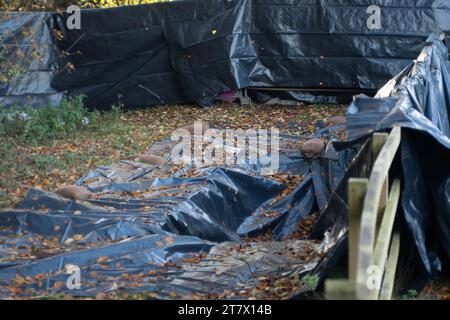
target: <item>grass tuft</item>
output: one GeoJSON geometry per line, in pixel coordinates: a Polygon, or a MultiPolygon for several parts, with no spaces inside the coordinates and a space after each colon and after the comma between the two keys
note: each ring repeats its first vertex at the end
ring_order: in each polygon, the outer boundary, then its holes
{"type": "Polygon", "coordinates": [[[46,142],[55,139],[63,139],[72,135],[87,126],[91,123],[95,123],[98,119],[97,112],[89,112],[84,108],[83,101],[83,97],[79,96],[72,99],[64,99],[59,107],[48,106],[43,108],[21,107],[5,108],[0,110],[0,119],[1,123],[0,130],[0,136],[13,138],[18,142],[33,145],[46,142]]]}

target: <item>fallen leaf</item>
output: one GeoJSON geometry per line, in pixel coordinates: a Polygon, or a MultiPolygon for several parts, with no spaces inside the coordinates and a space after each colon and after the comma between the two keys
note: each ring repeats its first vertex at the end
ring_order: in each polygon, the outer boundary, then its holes
{"type": "Polygon", "coordinates": [[[60,281],[56,282],[55,282],[53,286],[53,288],[58,290],[64,287],[64,282],[60,281]]]}
{"type": "Polygon", "coordinates": [[[96,300],[106,300],[107,298],[107,294],[102,292],[100,294],[99,292],[96,296],[96,300]]]}
{"type": "Polygon", "coordinates": [[[85,238],[84,237],[84,236],[80,234],[76,234],[78,235],[74,235],[73,239],[77,241],[79,241],[85,238]]]}
{"type": "Polygon", "coordinates": [[[109,260],[109,258],[105,256],[101,256],[103,257],[100,257],[95,261],[100,264],[101,263],[105,262],[109,260]]]}
{"type": "Polygon", "coordinates": [[[175,240],[171,237],[167,237],[166,236],[165,241],[167,244],[168,245],[172,245],[174,241],[175,240]]]}

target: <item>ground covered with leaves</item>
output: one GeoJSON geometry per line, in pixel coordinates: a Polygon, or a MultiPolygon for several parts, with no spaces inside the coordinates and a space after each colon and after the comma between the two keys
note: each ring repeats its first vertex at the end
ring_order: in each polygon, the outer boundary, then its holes
{"type": "MultiPolygon", "coordinates": [[[[72,101],[63,106],[60,111],[45,109],[37,111],[18,112],[0,115],[2,126],[0,132],[0,209],[12,208],[23,199],[30,188],[52,191],[63,185],[71,185],[88,172],[102,165],[109,165],[120,159],[134,159],[155,142],[169,136],[175,130],[201,120],[213,123],[215,127],[238,129],[266,129],[277,128],[281,131],[297,135],[309,135],[324,127],[332,125],[329,121],[333,117],[345,115],[346,106],[326,105],[313,105],[277,106],[255,105],[251,107],[243,107],[237,104],[219,104],[206,109],[190,105],[169,106],[130,111],[125,112],[117,108],[105,113],[84,110],[80,101],[72,101]],[[31,112],[35,120],[29,120],[31,112]]],[[[404,299],[449,299],[448,281],[437,281],[432,283],[421,293],[410,292],[397,298],[404,299]]],[[[293,238],[298,239],[306,239],[318,216],[312,215],[301,222],[293,238]]],[[[145,295],[96,296],[97,299],[114,298],[129,298],[133,299],[152,298],[151,294],[145,295]]],[[[258,241],[272,241],[269,233],[260,237],[245,239],[249,245],[258,241]]],[[[274,178],[290,186],[297,186],[299,181],[288,181],[291,177],[278,176],[274,178]]],[[[282,285],[267,278],[266,288],[282,285]]],[[[18,278],[18,282],[29,281],[18,278]]],[[[200,262],[203,257],[197,257],[200,262]]]]}
{"type": "Polygon", "coordinates": [[[269,129],[275,127],[284,132],[295,134],[312,134],[320,127],[326,126],[329,119],[336,116],[345,114],[345,106],[325,105],[269,106],[261,105],[250,107],[242,107],[236,104],[220,104],[206,109],[188,105],[170,106],[123,112],[116,108],[112,112],[80,114],[72,120],[65,120],[66,125],[59,126],[52,123],[43,125],[44,119],[59,119],[61,115],[49,115],[45,112],[39,115],[42,119],[30,125],[47,129],[39,131],[19,127],[26,127],[23,123],[26,119],[14,120],[10,125],[12,129],[0,131],[0,208],[11,208],[20,201],[31,187],[51,191],[60,186],[73,184],[89,171],[99,166],[109,164],[120,159],[133,159],[155,142],[169,136],[175,130],[200,120],[213,122],[215,126],[236,129],[269,129]],[[67,128],[69,121],[80,123],[86,118],[89,124],[67,128]]]}
{"type": "MultiPolygon", "coordinates": [[[[2,141],[0,149],[1,155],[0,185],[2,197],[0,206],[4,209],[15,206],[25,195],[30,188],[52,191],[63,185],[73,184],[89,171],[103,165],[111,164],[120,159],[134,159],[155,142],[167,137],[175,130],[201,120],[210,122],[214,127],[237,129],[265,129],[278,128],[282,132],[306,136],[313,134],[320,128],[333,125],[327,120],[345,114],[345,106],[308,106],[304,105],[288,106],[271,106],[261,105],[250,107],[242,107],[236,104],[220,104],[207,109],[191,106],[172,106],[124,112],[118,108],[106,113],[85,111],[80,100],[64,101],[59,109],[44,109],[40,110],[22,109],[5,111],[0,118],[3,124],[0,134],[2,141]]],[[[75,235],[61,245],[57,238],[48,240],[29,237],[27,241],[37,241],[43,250],[30,252],[19,252],[11,258],[32,259],[60,252],[82,240],[83,235],[75,235]]],[[[23,293],[21,287],[37,281],[38,287],[43,280],[40,275],[36,279],[17,276],[11,294],[23,293]]],[[[298,226],[298,233],[295,240],[307,238],[317,216],[313,215],[298,226]]],[[[270,296],[284,297],[299,288],[288,283],[284,284],[277,283],[276,287],[289,289],[273,292],[269,290],[261,291],[270,296]]],[[[301,181],[284,175],[277,175],[272,178],[288,185],[288,193],[301,181]]],[[[259,241],[271,241],[269,233],[266,239],[247,238],[247,246],[257,246],[259,241]]],[[[272,288],[277,279],[266,278],[265,288],[272,288]]],[[[124,298],[111,296],[99,296],[95,298],[124,298]]],[[[57,281],[53,287],[57,290],[61,283],[57,281]]],[[[140,298],[139,294],[129,298],[140,298]]],[[[142,195],[137,194],[130,196],[137,197],[142,195]]],[[[97,263],[104,263],[103,259],[97,263]]]]}

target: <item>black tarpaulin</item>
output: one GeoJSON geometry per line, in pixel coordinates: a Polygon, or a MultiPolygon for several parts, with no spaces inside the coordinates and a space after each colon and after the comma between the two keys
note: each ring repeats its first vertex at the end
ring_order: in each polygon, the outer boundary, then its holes
{"type": "Polygon", "coordinates": [[[430,276],[438,274],[441,270],[443,262],[448,264],[450,256],[450,232],[449,189],[450,173],[448,164],[450,160],[450,124],[449,120],[450,104],[450,67],[447,47],[435,36],[430,36],[426,46],[417,60],[380,90],[377,97],[358,96],[348,110],[348,118],[347,127],[350,140],[360,138],[372,133],[397,126],[403,127],[401,149],[401,161],[404,181],[401,202],[404,219],[412,236],[424,270],[430,276]]]}
{"type": "MultiPolygon", "coordinates": [[[[81,30],[67,30],[65,14],[25,14],[26,19],[33,21],[35,30],[41,22],[49,23],[59,36],[54,38],[52,30],[47,30],[47,38],[58,47],[58,62],[51,65],[57,70],[44,82],[54,90],[72,95],[85,94],[87,106],[105,108],[120,102],[127,108],[197,101],[203,105],[210,105],[218,93],[249,87],[265,87],[374,90],[379,88],[418,56],[428,35],[450,30],[450,6],[447,1],[435,0],[372,1],[314,0],[194,0],[106,9],[83,10],[81,16],[81,30]],[[381,29],[368,29],[367,22],[370,16],[367,12],[370,5],[378,5],[381,11],[381,29]]],[[[34,94],[36,90],[30,81],[16,100],[19,104],[22,96],[34,94]]],[[[11,103],[10,91],[1,93],[3,106],[11,103]]],[[[6,14],[1,14],[0,30],[3,35],[9,23],[4,21],[6,14]]],[[[7,87],[14,88],[14,80],[7,87]]]]}
{"type": "MultiPolygon", "coordinates": [[[[375,3],[371,1],[352,2],[339,0],[323,1],[242,0],[234,1],[197,2],[183,11],[172,21],[169,13],[164,24],[165,32],[175,70],[181,75],[180,80],[188,97],[194,100],[211,97],[220,92],[238,88],[255,87],[340,88],[378,89],[414,59],[423,47],[425,38],[432,32],[448,30],[450,22],[449,4],[443,1],[401,1],[378,1],[382,14],[382,25],[380,30],[370,30],[367,26],[367,8],[375,3]],[[200,17],[186,24],[192,16],[200,17]],[[220,9],[213,12],[214,5],[220,9]]],[[[182,8],[184,3],[177,3],[182,8]]]]}
{"type": "MultiPolygon", "coordinates": [[[[355,175],[355,159],[363,159],[366,151],[357,152],[357,147],[337,152],[330,142],[322,158],[312,160],[304,159],[297,145],[309,137],[281,135],[280,146],[280,174],[287,174],[296,180],[290,186],[273,176],[260,175],[260,165],[243,164],[235,167],[186,166],[175,170],[170,162],[162,166],[154,166],[132,161],[120,161],[108,167],[100,167],[84,176],[78,183],[96,194],[92,199],[85,201],[64,199],[51,192],[32,190],[15,211],[2,212],[0,216],[0,297],[41,297],[49,295],[94,296],[99,293],[134,292],[151,292],[153,297],[164,299],[201,297],[206,298],[291,298],[312,289],[301,280],[305,275],[314,274],[321,280],[330,265],[336,262],[342,252],[346,227],[345,185],[349,172],[355,175]],[[327,217],[315,229],[314,238],[307,233],[302,236],[298,234],[301,223],[314,215],[327,217]],[[66,268],[76,266],[80,269],[82,287],[74,290],[65,286],[69,275],[66,268]],[[266,291],[262,287],[272,287],[277,289],[266,291]]],[[[148,150],[171,159],[167,151],[174,145],[169,139],[155,144],[148,150]]],[[[342,129],[342,125],[321,129],[315,136],[333,141],[342,129]]]]}
{"type": "MultiPolygon", "coordinates": [[[[448,119],[450,96],[450,69],[447,49],[437,36],[430,36],[419,58],[383,87],[375,98],[357,96],[347,112],[348,142],[343,145],[336,142],[336,136],[343,126],[328,127],[320,130],[314,136],[330,141],[323,156],[312,160],[305,159],[297,147],[306,137],[280,135],[280,173],[296,177],[291,187],[271,176],[261,175],[261,165],[245,164],[233,167],[183,167],[174,169],[170,163],[157,167],[127,160],[105,167],[100,167],[84,176],[78,183],[96,194],[89,201],[75,201],[62,198],[51,192],[32,190],[15,211],[2,212],[0,216],[0,297],[41,297],[49,295],[93,296],[99,293],[136,292],[152,292],[152,297],[164,299],[183,298],[295,298],[311,289],[302,279],[305,275],[314,276],[321,282],[346,250],[347,216],[347,182],[349,177],[367,177],[371,157],[366,138],[376,131],[382,131],[398,125],[403,127],[401,147],[399,157],[403,174],[401,212],[412,242],[402,247],[419,255],[419,265],[429,277],[438,274],[449,259],[449,195],[450,125],[448,119]],[[80,268],[83,286],[75,291],[64,284],[68,277],[67,268],[75,265],[80,268]],[[313,216],[319,217],[305,237],[299,236],[300,225],[313,216]]],[[[148,151],[169,158],[174,142],[166,140],[154,144],[148,151]]]]}
{"type": "Polygon", "coordinates": [[[62,92],[52,86],[51,82],[55,75],[57,60],[60,52],[53,36],[53,15],[49,13],[0,13],[0,72],[6,77],[5,81],[0,81],[0,107],[18,105],[34,106],[59,105],[63,96],[62,92]]]}

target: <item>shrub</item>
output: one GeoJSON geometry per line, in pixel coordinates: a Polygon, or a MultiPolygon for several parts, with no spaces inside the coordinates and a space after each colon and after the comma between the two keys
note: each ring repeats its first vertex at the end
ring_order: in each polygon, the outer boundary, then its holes
{"type": "Polygon", "coordinates": [[[0,135],[6,137],[11,137],[15,139],[19,142],[23,142],[31,144],[39,143],[53,139],[65,138],[74,134],[84,127],[91,123],[95,122],[98,118],[97,112],[89,112],[84,108],[83,101],[83,97],[79,96],[72,99],[66,99],[57,107],[50,106],[36,109],[31,107],[2,109],[0,112],[0,135]]]}

